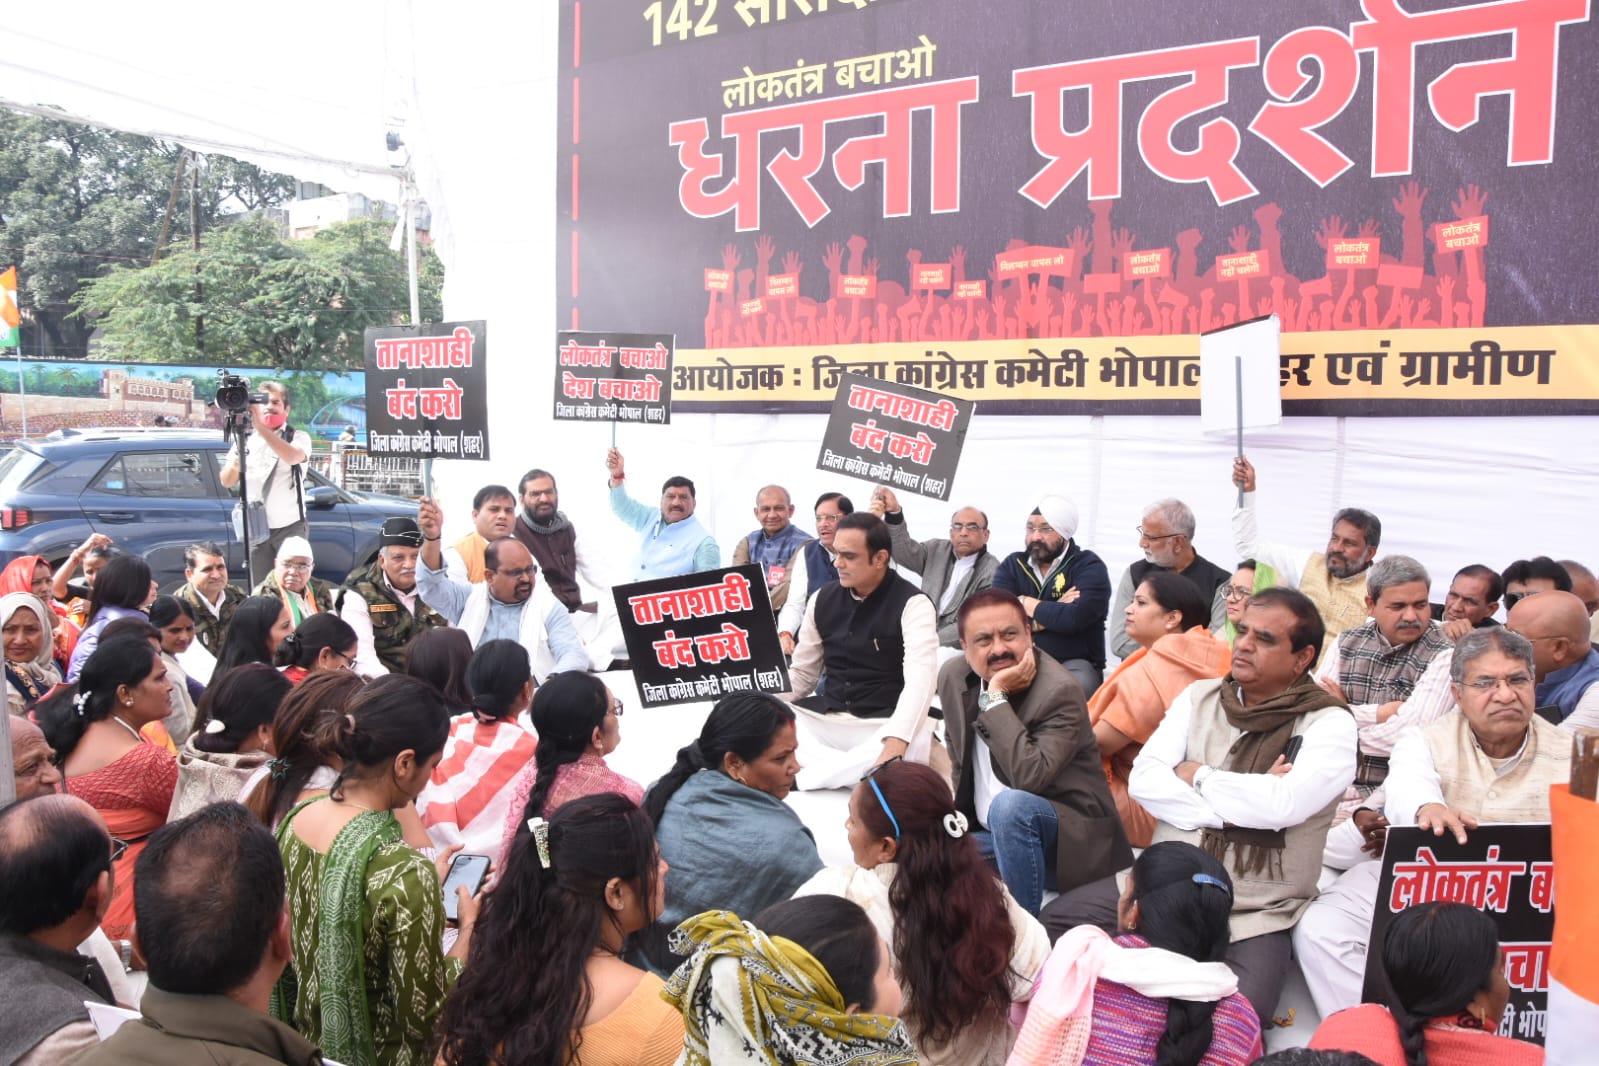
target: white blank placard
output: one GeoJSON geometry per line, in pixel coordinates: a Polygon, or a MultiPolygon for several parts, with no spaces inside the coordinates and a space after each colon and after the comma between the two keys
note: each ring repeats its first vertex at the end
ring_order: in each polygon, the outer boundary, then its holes
{"type": "Polygon", "coordinates": [[[1242,370],[1242,426],[1249,429],[1281,424],[1280,353],[1280,319],[1274,314],[1202,334],[1200,338],[1201,381],[1201,429],[1207,433],[1234,433],[1240,428],[1238,374],[1242,370]]]}

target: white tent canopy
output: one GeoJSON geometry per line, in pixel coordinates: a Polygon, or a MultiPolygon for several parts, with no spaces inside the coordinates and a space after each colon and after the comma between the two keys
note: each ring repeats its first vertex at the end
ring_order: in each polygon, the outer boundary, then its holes
{"type": "MultiPolygon", "coordinates": [[[[482,483],[515,483],[528,466],[549,467],[562,482],[564,510],[622,561],[632,538],[607,512],[601,471],[608,427],[552,423],[548,357],[554,333],[557,3],[434,6],[375,2],[315,4],[289,0],[261,13],[181,0],[151,10],[104,3],[35,6],[13,10],[0,71],[0,102],[58,107],[80,119],[167,138],[395,202],[403,193],[383,137],[393,129],[403,138],[446,270],[445,316],[491,322],[491,463],[441,463],[436,475],[453,531],[465,531],[470,494],[482,483]]],[[[1599,474],[1599,417],[1552,418],[1290,419],[1279,429],[1252,435],[1249,450],[1261,474],[1262,529],[1271,537],[1310,547],[1325,543],[1329,514],[1343,504],[1373,509],[1386,524],[1382,551],[1411,553],[1430,566],[1440,595],[1454,569],[1475,561],[1501,568],[1512,559],[1540,553],[1599,562],[1592,486],[1599,474]]],[[[1201,437],[1198,417],[993,417],[978,407],[950,505],[906,500],[913,534],[939,536],[953,507],[970,502],[991,514],[996,552],[1018,549],[1025,515],[1042,491],[1063,491],[1077,501],[1083,520],[1078,539],[1104,556],[1114,574],[1137,556],[1135,527],[1147,502],[1176,494],[1199,514],[1199,551],[1224,566],[1236,561],[1228,533],[1231,439],[1201,437]]],[[[816,493],[839,488],[864,504],[869,487],[814,471],[821,416],[677,415],[669,429],[626,428],[618,442],[629,458],[631,491],[648,499],[665,476],[682,472],[698,481],[701,514],[727,552],[750,529],[754,491],[774,479],[793,490],[803,526],[816,493]]]]}

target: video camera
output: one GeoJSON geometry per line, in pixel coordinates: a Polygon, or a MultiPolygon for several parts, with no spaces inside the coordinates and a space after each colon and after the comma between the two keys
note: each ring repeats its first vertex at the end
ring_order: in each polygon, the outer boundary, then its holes
{"type": "Polygon", "coordinates": [[[215,405],[225,411],[236,414],[242,414],[253,404],[264,404],[269,402],[269,396],[264,392],[251,393],[248,380],[221,368],[218,372],[218,385],[215,397],[215,405]]]}

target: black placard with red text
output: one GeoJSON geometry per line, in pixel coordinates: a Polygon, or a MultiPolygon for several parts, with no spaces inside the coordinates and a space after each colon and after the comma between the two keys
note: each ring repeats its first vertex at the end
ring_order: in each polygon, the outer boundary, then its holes
{"type": "Polygon", "coordinates": [[[675,338],[669,334],[606,333],[571,330],[557,332],[553,416],[555,420],[616,422],[645,425],[667,425],[670,421],[673,362],[675,338]]]}
{"type": "Polygon", "coordinates": [[[948,501],[974,403],[858,374],[842,374],[816,466],[831,473],[842,473],[896,489],[948,501]]]}
{"type": "Polygon", "coordinates": [[[789,690],[787,668],[760,565],[746,565],[613,587],[613,592],[638,692],[644,708],[713,700],[740,692],[782,693],[789,690]]]}
{"type": "Polygon", "coordinates": [[[1545,1035],[1549,980],[1549,955],[1554,926],[1555,885],[1549,825],[1495,824],[1468,830],[1468,842],[1462,846],[1449,834],[1440,837],[1416,827],[1389,828],[1368,948],[1364,1000],[1386,1004],[1380,967],[1383,938],[1395,915],[1412,905],[1437,900],[1465,903],[1488,914],[1496,922],[1510,996],[1498,1033],[1542,1045],[1545,1035]]]}
{"type": "Polygon", "coordinates": [[[487,408],[486,321],[433,323],[419,326],[370,327],[364,331],[366,408],[369,451],[372,455],[480,460],[490,459],[487,408]]]}

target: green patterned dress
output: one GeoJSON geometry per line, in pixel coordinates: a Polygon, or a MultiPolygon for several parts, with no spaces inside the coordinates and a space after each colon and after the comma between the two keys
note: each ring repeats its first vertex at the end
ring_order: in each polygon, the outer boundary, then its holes
{"type": "Polygon", "coordinates": [[[313,850],[288,829],[297,810],[279,826],[278,836],[287,878],[295,961],[293,979],[291,1017],[284,1018],[326,1055],[349,1066],[423,1066],[433,1061],[435,1023],[446,997],[461,972],[462,961],[443,955],[442,939],[447,924],[437,870],[427,858],[400,839],[398,826],[389,812],[361,814],[342,830],[327,855],[313,850]],[[330,870],[367,852],[358,897],[341,907],[333,885],[326,883],[330,870]],[[359,911],[359,943],[354,935],[356,907],[359,911]],[[336,919],[339,910],[346,912],[343,927],[336,919]],[[364,986],[364,1002],[356,986],[364,986]]]}

